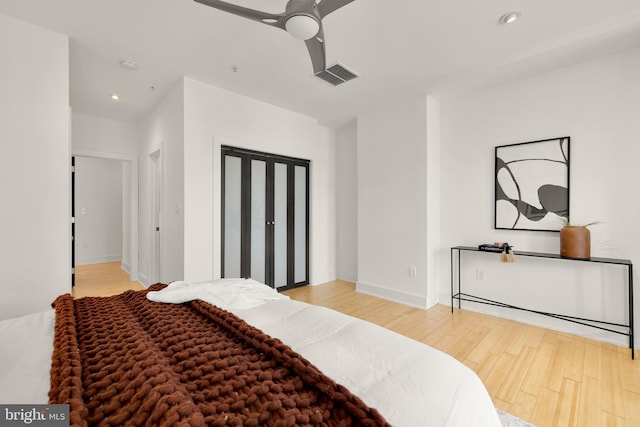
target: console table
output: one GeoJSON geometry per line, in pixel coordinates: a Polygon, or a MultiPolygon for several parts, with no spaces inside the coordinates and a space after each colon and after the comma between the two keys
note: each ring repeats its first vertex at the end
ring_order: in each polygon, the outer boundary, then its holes
{"type": "Polygon", "coordinates": [[[631,351],[631,358],[634,359],[634,319],[633,296],[633,267],[630,260],[606,258],[575,259],[563,257],[558,254],[519,251],[515,254],[521,257],[530,257],[556,259],[566,261],[611,264],[626,267],[628,275],[628,324],[621,324],[577,317],[528,309],[462,292],[460,275],[463,252],[476,252],[497,255],[493,252],[480,250],[476,247],[460,246],[451,247],[451,310],[453,314],[454,300],[458,299],[458,308],[461,308],[461,301],[466,301],[525,311],[559,319],[611,332],[629,337],[629,347],[631,351]],[[454,266],[457,258],[457,293],[454,284],[454,266]],[[623,328],[625,332],[612,328],[614,327],[623,328]]]}

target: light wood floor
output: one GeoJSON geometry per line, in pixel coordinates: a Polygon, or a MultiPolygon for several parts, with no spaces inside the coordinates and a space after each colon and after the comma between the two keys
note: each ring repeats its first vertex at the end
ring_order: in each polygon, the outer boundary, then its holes
{"type": "MultiPolygon", "coordinates": [[[[640,353],[636,351],[636,361],[632,361],[628,349],[571,335],[458,309],[452,314],[448,306],[438,305],[428,310],[414,308],[355,292],[355,284],[336,281],[323,285],[302,287],[286,292],[291,298],[327,307],[377,324],[437,348],[451,355],[475,371],[483,381],[497,407],[541,427],[552,426],[575,426],[580,427],[603,426],[640,426],[640,353]]],[[[117,263],[78,267],[74,296],[104,296],[116,294],[129,289],[143,289],[139,283],[130,282],[117,263]]]]}
{"type": "Polygon", "coordinates": [[[144,288],[140,283],[130,281],[129,276],[120,266],[120,262],[113,262],[109,263],[85,265],[75,266],[76,275],[75,284],[72,291],[72,297],[77,298],[88,296],[107,296],[116,295],[128,290],[140,290],[144,288]]]}

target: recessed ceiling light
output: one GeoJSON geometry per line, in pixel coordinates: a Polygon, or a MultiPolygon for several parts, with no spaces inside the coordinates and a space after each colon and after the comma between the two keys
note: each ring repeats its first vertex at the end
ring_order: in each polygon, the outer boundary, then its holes
{"type": "Polygon", "coordinates": [[[111,99],[117,101],[120,99],[118,94],[115,94],[115,93],[111,95],[111,99]]]}
{"type": "Polygon", "coordinates": [[[508,24],[512,23],[518,19],[521,15],[521,13],[516,11],[512,11],[514,12],[510,12],[506,13],[499,18],[499,22],[502,24],[508,24]]]}
{"type": "Polygon", "coordinates": [[[122,60],[118,63],[120,63],[121,67],[127,70],[131,71],[135,71],[137,68],[137,64],[134,62],[130,60],[122,60]]]}

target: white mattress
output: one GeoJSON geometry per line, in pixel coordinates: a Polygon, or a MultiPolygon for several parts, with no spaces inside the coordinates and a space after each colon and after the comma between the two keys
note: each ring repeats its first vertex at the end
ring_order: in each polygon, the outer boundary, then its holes
{"type": "MultiPolygon", "coordinates": [[[[223,307],[270,335],[279,338],[337,382],[345,386],[370,406],[376,408],[393,426],[501,426],[497,413],[483,384],[474,372],[447,354],[373,324],[325,308],[287,299],[264,298],[267,302],[247,305],[244,298],[241,306],[223,307]]],[[[0,403],[48,403],[49,372],[53,342],[54,311],[44,312],[0,322],[0,340],[3,344],[0,353],[0,403]]],[[[208,296],[216,284],[205,286],[208,296]]]]}

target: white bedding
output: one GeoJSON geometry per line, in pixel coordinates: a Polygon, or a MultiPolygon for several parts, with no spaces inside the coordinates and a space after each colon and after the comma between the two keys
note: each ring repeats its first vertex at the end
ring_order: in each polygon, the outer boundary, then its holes
{"type": "Polygon", "coordinates": [[[323,307],[313,306],[297,301],[276,301],[252,309],[231,311],[236,315],[270,335],[280,339],[315,365],[327,375],[346,387],[370,406],[376,408],[393,426],[458,426],[462,427],[501,426],[500,422],[491,400],[483,384],[474,372],[447,354],[378,326],[323,307]]]}
{"type": "Polygon", "coordinates": [[[1,345],[0,356],[0,404],[28,404],[48,403],[48,394],[50,383],[51,356],[53,351],[53,344],[55,313],[54,309],[17,318],[0,321],[0,341],[1,345]]]}
{"type": "MultiPolygon", "coordinates": [[[[190,297],[196,296],[198,287],[209,297],[219,291],[219,305],[270,335],[278,338],[302,355],[336,381],[345,386],[370,406],[376,408],[393,426],[501,426],[498,415],[485,388],[475,373],[453,358],[435,349],[375,325],[334,311],[281,297],[272,297],[274,292],[262,284],[243,282],[236,288],[241,295],[232,295],[230,281],[190,284],[182,282],[173,289],[182,288],[190,297]]],[[[3,344],[0,354],[0,403],[46,403],[49,386],[49,371],[53,342],[53,310],[15,319],[0,322],[0,339],[3,344]]],[[[169,300],[177,295],[164,294],[148,297],[169,300]]]]}
{"type": "Polygon", "coordinates": [[[236,309],[246,309],[255,307],[271,301],[289,299],[289,297],[279,293],[275,289],[251,279],[233,278],[218,279],[214,282],[205,282],[193,283],[182,281],[173,282],[160,291],[152,291],[147,293],[147,299],[152,301],[178,304],[199,299],[227,310],[236,309]]]}

